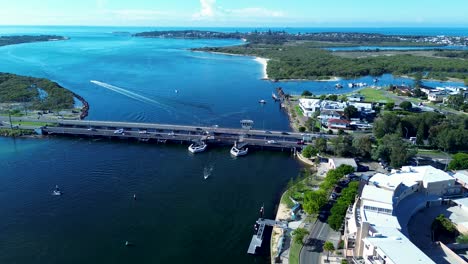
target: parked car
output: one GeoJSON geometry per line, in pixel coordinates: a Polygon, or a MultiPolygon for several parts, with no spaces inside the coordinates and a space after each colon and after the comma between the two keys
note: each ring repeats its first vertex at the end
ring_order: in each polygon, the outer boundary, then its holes
{"type": "Polygon", "coordinates": [[[365,172],[369,171],[369,166],[362,165],[358,165],[357,170],[357,172],[365,172]]]}
{"type": "Polygon", "coordinates": [[[296,144],[301,145],[305,145],[305,142],[302,140],[296,142],[298,143],[296,144]]]}
{"type": "Polygon", "coordinates": [[[118,129],[114,131],[114,134],[123,134],[124,133],[124,129],[118,129]]]}

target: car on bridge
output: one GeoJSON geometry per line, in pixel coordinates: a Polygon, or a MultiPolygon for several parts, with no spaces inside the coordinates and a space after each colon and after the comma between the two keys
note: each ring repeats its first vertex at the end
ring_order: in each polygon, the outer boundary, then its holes
{"type": "Polygon", "coordinates": [[[266,144],[276,144],[278,143],[274,140],[270,140],[266,141],[266,144]]]}
{"type": "Polygon", "coordinates": [[[114,134],[124,134],[124,129],[118,129],[114,131],[114,134]]]}

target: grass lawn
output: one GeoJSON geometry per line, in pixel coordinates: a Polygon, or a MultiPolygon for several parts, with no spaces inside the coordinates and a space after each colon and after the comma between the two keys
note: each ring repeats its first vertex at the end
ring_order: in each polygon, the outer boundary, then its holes
{"type": "Polygon", "coordinates": [[[384,94],[387,93],[383,90],[380,90],[372,88],[368,87],[370,88],[365,88],[361,90],[358,91],[358,93],[364,96],[365,96],[365,101],[368,102],[386,102],[384,103],[391,102],[395,102],[391,99],[389,98],[384,94]]]}
{"type": "Polygon", "coordinates": [[[289,255],[289,263],[292,264],[299,264],[299,259],[300,253],[302,246],[302,245],[295,243],[292,239],[289,255]]]}
{"type": "Polygon", "coordinates": [[[56,125],[52,123],[40,122],[23,121],[21,122],[17,121],[13,121],[12,124],[14,125],[31,126],[49,126],[56,125]]]}
{"type": "Polygon", "coordinates": [[[299,116],[303,116],[303,112],[299,105],[296,105],[295,108],[296,111],[299,116]]]}

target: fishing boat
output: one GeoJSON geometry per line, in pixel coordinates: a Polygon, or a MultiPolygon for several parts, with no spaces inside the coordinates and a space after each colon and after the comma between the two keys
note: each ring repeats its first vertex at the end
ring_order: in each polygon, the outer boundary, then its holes
{"type": "Polygon", "coordinates": [[[262,99],[263,100],[259,100],[259,103],[262,104],[266,104],[266,101],[262,99]]]}
{"type": "Polygon", "coordinates": [[[52,195],[57,196],[63,195],[62,194],[62,193],[59,188],[57,184],[54,190],[53,189],[52,195]]]}
{"type": "Polygon", "coordinates": [[[192,153],[197,153],[202,152],[206,150],[207,144],[202,141],[201,142],[197,142],[192,144],[188,147],[188,150],[192,153]]]}
{"type": "Polygon", "coordinates": [[[236,157],[243,156],[248,154],[248,148],[244,147],[247,145],[245,144],[239,144],[235,143],[233,147],[232,147],[230,151],[231,155],[235,156],[236,157]]]}

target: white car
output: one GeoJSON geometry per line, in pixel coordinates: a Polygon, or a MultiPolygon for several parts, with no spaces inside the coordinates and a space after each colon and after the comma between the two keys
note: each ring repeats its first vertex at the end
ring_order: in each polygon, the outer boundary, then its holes
{"type": "Polygon", "coordinates": [[[269,140],[265,143],[270,144],[275,144],[278,143],[274,140],[269,140]]]}
{"type": "Polygon", "coordinates": [[[140,129],[139,134],[147,134],[149,133],[145,130],[141,130],[140,129]]]}
{"type": "Polygon", "coordinates": [[[118,129],[114,131],[114,134],[123,134],[124,133],[124,129],[118,129]]]}

